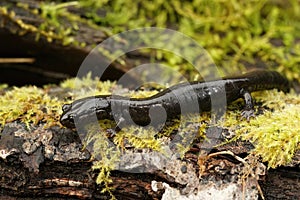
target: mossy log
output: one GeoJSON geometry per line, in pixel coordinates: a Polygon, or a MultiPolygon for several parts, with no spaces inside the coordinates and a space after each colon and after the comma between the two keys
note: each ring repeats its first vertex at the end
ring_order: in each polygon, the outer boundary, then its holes
{"type": "MultiPolygon", "coordinates": [[[[82,151],[80,141],[77,134],[69,130],[62,129],[55,127],[45,130],[38,127],[31,131],[25,131],[21,135],[15,134],[17,130],[24,131],[24,126],[17,123],[12,123],[5,127],[1,136],[1,152],[0,171],[1,181],[0,185],[2,197],[26,197],[30,198],[55,197],[67,197],[71,199],[89,199],[93,198],[102,199],[109,199],[110,195],[105,193],[100,193],[102,187],[95,184],[95,173],[91,169],[92,164],[89,160],[90,156],[87,151],[82,151]]],[[[149,193],[149,181],[156,175],[145,175],[121,174],[115,171],[112,176],[113,180],[112,186],[115,190],[115,196],[124,199],[124,195],[129,199],[142,199],[148,196],[148,199],[156,198],[161,194],[149,193]]]]}
{"type": "MultiPolygon", "coordinates": [[[[54,127],[45,129],[40,126],[32,126],[29,131],[24,124],[17,122],[6,124],[1,134],[0,147],[0,173],[1,179],[0,184],[1,198],[11,197],[23,199],[37,198],[60,199],[66,198],[71,199],[111,199],[111,194],[118,199],[156,199],[176,197],[198,198],[203,195],[207,199],[215,199],[221,196],[225,199],[231,199],[236,196],[241,197],[245,195],[246,199],[258,199],[257,177],[247,177],[244,183],[240,182],[240,176],[245,166],[232,155],[236,155],[243,157],[248,154],[252,147],[251,143],[239,142],[234,142],[218,148],[214,148],[210,152],[216,155],[201,161],[194,152],[198,152],[204,147],[203,143],[196,143],[185,156],[183,161],[171,160],[165,166],[159,167],[160,163],[155,163],[157,156],[152,153],[139,154],[135,157],[131,155],[124,163],[129,167],[136,168],[135,173],[117,170],[111,171],[110,177],[112,181],[109,185],[111,193],[101,191],[105,185],[96,185],[97,170],[91,170],[92,164],[90,153],[86,150],[82,150],[82,145],[77,133],[71,130],[54,127]],[[137,173],[139,168],[148,166],[147,170],[137,173]],[[137,160],[141,154],[143,160],[137,160]],[[229,151],[233,154],[222,153],[229,151]],[[201,178],[198,177],[201,172],[201,178]]],[[[263,171],[260,183],[266,199],[273,199],[278,195],[284,199],[299,199],[299,172],[294,165],[293,170],[273,170],[266,177],[263,171]],[[282,185],[283,180],[286,184],[282,185]]],[[[224,139],[219,138],[214,142],[218,143],[224,139]]],[[[220,132],[220,129],[214,129],[215,132],[220,132]]],[[[299,157],[299,153],[295,157],[299,157]]]]}

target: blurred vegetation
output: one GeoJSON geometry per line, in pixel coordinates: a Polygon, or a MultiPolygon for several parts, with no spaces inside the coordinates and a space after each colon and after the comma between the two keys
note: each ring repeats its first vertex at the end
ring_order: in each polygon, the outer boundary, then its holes
{"type": "MultiPolygon", "coordinates": [[[[79,1],[81,6],[86,7],[91,7],[95,10],[86,15],[100,26],[111,27],[113,33],[117,33],[128,29],[151,26],[169,28],[177,30],[191,37],[201,44],[209,53],[217,65],[221,67],[225,72],[230,73],[234,70],[242,70],[247,66],[254,66],[258,63],[263,63],[270,68],[277,68],[277,70],[287,75],[289,79],[300,79],[300,69],[298,65],[300,61],[300,44],[296,42],[300,35],[300,3],[296,0],[281,1],[269,0],[258,0],[242,1],[230,0],[226,1],[222,0],[166,1],[159,0],[149,1],[136,1],[116,0],[99,2],[94,0],[87,1],[79,1]],[[102,15],[99,15],[99,10],[103,10],[102,15]]],[[[166,54],[164,57],[173,65],[181,65],[183,60],[174,58],[174,55],[166,54]]]]}
{"type": "MultiPolygon", "coordinates": [[[[96,23],[102,26],[111,27],[113,33],[117,33],[128,29],[151,26],[170,28],[177,30],[191,37],[201,44],[209,53],[217,65],[221,67],[225,72],[230,73],[234,70],[242,70],[247,66],[254,66],[258,63],[262,62],[269,68],[275,68],[279,71],[287,75],[289,79],[300,79],[300,69],[298,65],[300,61],[300,44],[296,42],[300,35],[300,3],[296,0],[281,1],[269,0],[252,0],[248,1],[222,0],[164,1],[160,0],[148,1],[137,0],[137,1],[116,0],[99,2],[94,0],[84,1],[79,1],[81,6],[86,7],[93,8],[94,12],[90,12],[86,15],[96,23]],[[103,10],[102,15],[99,15],[99,10],[103,10]]],[[[173,65],[180,65],[183,61],[169,54],[163,56],[173,65]]]]}
{"type": "MultiPolygon", "coordinates": [[[[300,4],[298,0],[252,0],[248,1],[226,0],[201,0],[181,1],[177,0],[171,1],[155,0],[151,1],[105,0],[101,1],[95,0],[79,0],[75,1],[42,1],[40,9],[21,3],[17,3],[20,8],[29,9],[46,20],[36,29],[18,21],[23,27],[36,31],[37,39],[44,34],[50,42],[54,39],[61,39],[64,45],[72,44],[85,46],[85,42],[77,42],[74,33],[80,31],[80,24],[85,23],[98,28],[106,32],[108,36],[127,30],[144,27],[161,27],[180,31],[194,39],[205,48],[224,74],[234,73],[247,67],[266,67],[283,73],[290,79],[300,80],[300,70],[298,66],[300,61],[300,45],[299,41],[300,31],[300,4]],[[62,23],[63,19],[67,19],[69,23],[62,23]],[[80,10],[79,14],[73,10],[80,10]]],[[[151,55],[187,73],[191,71],[192,66],[186,62],[180,57],[168,52],[155,51],[151,55]]],[[[13,18],[13,13],[8,12],[6,8],[0,6],[0,13],[5,13],[13,18]]],[[[189,47],[185,50],[189,52],[189,47]]]]}
{"type": "MultiPolygon", "coordinates": [[[[162,0],[146,1],[139,0],[135,1],[121,0],[102,1],[92,0],[81,0],[59,4],[46,4],[43,15],[51,19],[56,27],[60,24],[55,22],[56,16],[62,14],[67,15],[64,9],[68,6],[77,6],[85,10],[85,17],[92,23],[98,26],[110,28],[112,34],[131,29],[151,26],[175,29],[191,37],[201,44],[209,53],[218,67],[219,65],[224,73],[231,73],[237,70],[244,70],[246,66],[250,66],[263,65],[269,68],[275,68],[279,71],[287,75],[289,79],[295,79],[300,80],[300,69],[298,65],[300,61],[300,43],[298,42],[300,34],[300,3],[296,0],[289,0],[285,1],[275,0],[252,0],[248,1],[224,0],[163,1],[162,0]]],[[[190,70],[190,66],[179,57],[168,53],[157,53],[156,56],[166,60],[168,64],[175,66],[181,65],[186,71],[190,70]]]]}

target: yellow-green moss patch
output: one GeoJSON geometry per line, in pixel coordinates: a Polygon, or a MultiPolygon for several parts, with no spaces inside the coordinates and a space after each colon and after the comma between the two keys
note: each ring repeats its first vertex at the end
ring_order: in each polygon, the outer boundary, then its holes
{"type": "Polygon", "coordinates": [[[0,123],[2,128],[6,123],[16,120],[19,120],[27,125],[28,128],[30,124],[37,124],[40,122],[44,122],[47,127],[55,125],[59,125],[59,117],[61,113],[61,108],[62,102],[55,98],[50,97],[47,92],[42,89],[32,86],[27,87],[21,87],[19,88],[15,87],[11,90],[7,91],[4,95],[0,96],[0,123]]]}
{"type": "Polygon", "coordinates": [[[0,84],[0,91],[9,87],[8,86],[7,84],[0,84]]]}
{"type": "Polygon", "coordinates": [[[241,139],[251,141],[255,147],[253,151],[254,154],[261,156],[263,161],[268,163],[268,167],[274,168],[278,166],[288,164],[291,160],[295,152],[300,149],[300,97],[293,93],[285,95],[281,92],[273,91],[265,91],[256,95],[256,100],[265,102],[262,104],[270,109],[269,110],[265,110],[264,113],[250,120],[249,122],[240,120],[239,113],[233,112],[228,114],[224,122],[224,126],[234,130],[241,139]]]}
{"type": "Polygon", "coordinates": [[[89,146],[89,149],[93,155],[92,156],[98,160],[93,163],[93,170],[100,170],[96,179],[96,183],[104,186],[101,192],[108,192],[113,197],[112,192],[111,194],[112,189],[109,185],[112,181],[110,176],[110,172],[116,168],[116,165],[120,158],[121,149],[117,147],[107,138],[106,134],[107,128],[111,126],[110,121],[104,120],[102,124],[104,128],[96,124],[87,125],[86,127],[87,133],[86,137],[83,139],[84,145],[89,146]]]}
{"type": "Polygon", "coordinates": [[[92,78],[92,74],[88,73],[87,75],[81,78],[71,78],[64,81],[59,86],[65,89],[68,89],[69,91],[70,96],[72,96],[72,99],[78,99],[90,96],[103,95],[108,95],[112,93],[114,89],[122,88],[120,86],[116,86],[116,82],[108,81],[100,81],[99,77],[96,77],[92,78]]]}

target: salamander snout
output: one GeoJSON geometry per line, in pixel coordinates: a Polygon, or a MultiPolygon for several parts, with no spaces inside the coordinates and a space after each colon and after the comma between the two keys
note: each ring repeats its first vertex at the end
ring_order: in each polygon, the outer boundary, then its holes
{"type": "Polygon", "coordinates": [[[74,118],[73,115],[65,114],[63,114],[60,119],[60,123],[64,126],[70,128],[74,128],[75,126],[74,118]]]}
{"type": "Polygon", "coordinates": [[[75,120],[75,116],[72,112],[71,114],[70,111],[72,107],[72,105],[70,104],[66,104],[62,106],[63,114],[61,115],[60,122],[63,126],[65,126],[69,128],[73,128],[75,127],[75,123],[74,118],[75,120]]]}

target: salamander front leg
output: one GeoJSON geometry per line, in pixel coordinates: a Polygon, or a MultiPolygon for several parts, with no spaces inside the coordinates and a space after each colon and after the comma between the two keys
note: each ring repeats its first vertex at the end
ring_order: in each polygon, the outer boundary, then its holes
{"type": "Polygon", "coordinates": [[[113,112],[113,117],[116,123],[115,131],[116,129],[116,131],[120,131],[123,127],[130,125],[130,119],[131,119],[129,111],[127,109],[123,109],[125,110],[115,112],[114,114],[113,112]]]}
{"type": "Polygon", "coordinates": [[[124,127],[126,123],[124,118],[120,115],[115,115],[114,117],[116,121],[116,126],[113,128],[108,129],[108,131],[111,137],[115,136],[117,132],[119,132],[122,128],[123,127],[124,127]]]}
{"type": "Polygon", "coordinates": [[[251,94],[247,91],[243,89],[241,92],[242,95],[244,99],[245,103],[245,107],[241,114],[241,118],[246,118],[248,122],[250,119],[250,117],[255,117],[253,106],[253,100],[251,94]]]}

